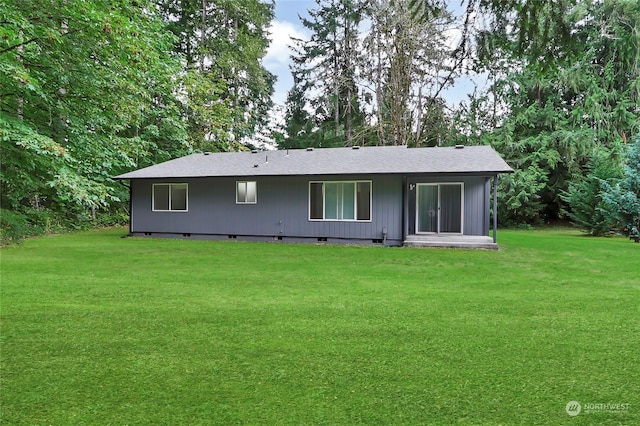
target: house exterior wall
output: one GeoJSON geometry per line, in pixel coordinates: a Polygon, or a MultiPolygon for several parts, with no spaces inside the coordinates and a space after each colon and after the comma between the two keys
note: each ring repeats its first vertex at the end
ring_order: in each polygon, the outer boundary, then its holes
{"type": "Polygon", "coordinates": [[[332,176],[217,177],[182,179],[132,179],[131,184],[131,234],[208,239],[223,239],[234,238],[254,240],[313,241],[372,243],[384,243],[390,245],[401,245],[406,235],[416,233],[416,184],[422,183],[464,182],[464,235],[487,236],[489,231],[490,176],[414,176],[404,177],[400,175],[337,175],[332,176]],[[320,181],[372,181],[371,221],[318,221],[309,219],[309,183],[320,181]],[[188,183],[188,211],[160,212],[152,210],[153,183],[188,183]],[[236,204],[236,181],[257,181],[257,202],[253,204],[236,204]],[[407,183],[404,189],[407,199],[403,200],[403,181],[407,183]]]}
{"type": "Polygon", "coordinates": [[[386,244],[399,245],[403,240],[402,225],[403,221],[402,176],[364,176],[324,176],[242,177],[238,178],[218,177],[187,179],[135,179],[131,181],[131,234],[136,235],[152,234],[150,235],[202,238],[231,238],[303,241],[310,239],[314,241],[352,240],[365,243],[380,242],[384,239],[386,244]],[[309,181],[351,181],[372,181],[372,204],[370,221],[309,221],[309,181]],[[188,210],[184,212],[152,212],[152,189],[154,183],[188,183],[188,210]],[[257,181],[257,204],[236,204],[236,181],[257,181]],[[386,228],[386,239],[382,232],[386,228]]]}
{"type": "Polygon", "coordinates": [[[412,234],[416,233],[416,185],[420,183],[435,183],[462,182],[464,185],[464,212],[463,235],[485,236],[489,234],[490,188],[490,177],[482,176],[413,176],[408,178],[407,182],[408,204],[408,234],[412,234]]]}

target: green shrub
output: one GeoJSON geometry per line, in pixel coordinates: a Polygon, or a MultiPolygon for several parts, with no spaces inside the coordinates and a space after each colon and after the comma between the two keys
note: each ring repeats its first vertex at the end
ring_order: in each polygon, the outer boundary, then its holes
{"type": "Polygon", "coordinates": [[[640,135],[637,135],[633,144],[629,145],[625,157],[624,174],[622,178],[613,182],[603,182],[603,195],[604,213],[606,217],[620,229],[628,235],[631,231],[633,227],[640,228],[640,135]]]}
{"type": "Polygon", "coordinates": [[[571,183],[568,190],[561,193],[562,200],[568,204],[568,208],[562,212],[570,218],[574,225],[594,236],[602,236],[610,232],[614,224],[606,211],[606,206],[602,196],[605,189],[605,184],[610,184],[623,175],[620,167],[614,164],[608,153],[601,151],[595,153],[587,168],[588,172],[584,179],[578,182],[571,183]]]}
{"type": "Polygon", "coordinates": [[[3,245],[13,243],[19,242],[25,237],[39,235],[64,231],[69,228],[65,224],[64,218],[62,218],[55,212],[46,208],[35,209],[28,208],[23,211],[18,211],[5,209],[1,209],[0,220],[0,240],[3,245]]]}
{"type": "Polygon", "coordinates": [[[52,233],[59,233],[71,230],[84,230],[95,228],[127,225],[129,218],[126,212],[118,211],[96,212],[95,218],[89,211],[83,210],[71,211],[63,215],[47,208],[27,208],[22,211],[0,209],[0,244],[5,245],[19,242],[26,237],[52,233]]]}
{"type": "Polygon", "coordinates": [[[517,227],[523,224],[535,224],[541,221],[541,213],[544,206],[541,200],[540,193],[545,186],[547,181],[547,177],[545,172],[534,165],[524,170],[518,169],[512,174],[501,176],[499,183],[498,219],[501,226],[517,227]]]}
{"type": "Polygon", "coordinates": [[[0,244],[3,245],[20,241],[23,237],[29,233],[29,226],[27,218],[23,214],[4,209],[0,209],[0,244]]]}
{"type": "Polygon", "coordinates": [[[93,227],[104,227],[121,226],[129,224],[129,216],[127,213],[120,211],[116,212],[106,212],[98,213],[92,223],[93,227]]]}

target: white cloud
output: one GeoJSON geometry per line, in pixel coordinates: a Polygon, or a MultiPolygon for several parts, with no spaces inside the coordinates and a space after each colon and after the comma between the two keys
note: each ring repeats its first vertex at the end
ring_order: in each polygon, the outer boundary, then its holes
{"type": "Polygon", "coordinates": [[[288,68],[289,61],[289,57],[292,52],[289,46],[293,43],[292,38],[308,39],[302,28],[290,22],[284,21],[280,21],[274,20],[269,29],[271,43],[263,60],[264,65],[268,68],[288,68]]]}
{"type": "Polygon", "coordinates": [[[270,38],[271,42],[266,54],[262,62],[266,69],[278,77],[274,87],[275,92],[272,98],[274,103],[282,105],[285,101],[287,92],[293,84],[293,80],[289,70],[290,56],[293,52],[290,47],[293,43],[292,38],[307,40],[308,36],[305,32],[303,27],[287,21],[274,20],[269,28],[270,38]]]}

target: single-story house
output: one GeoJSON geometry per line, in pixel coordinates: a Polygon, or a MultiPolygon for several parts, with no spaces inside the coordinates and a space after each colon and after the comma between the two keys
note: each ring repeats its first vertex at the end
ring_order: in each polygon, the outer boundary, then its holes
{"type": "Polygon", "coordinates": [[[130,180],[130,235],[183,238],[269,240],[370,244],[497,248],[495,231],[490,238],[491,198],[493,192],[493,230],[496,222],[497,175],[514,171],[490,146],[472,146],[409,148],[403,146],[357,147],[194,154],[121,175],[115,179],[130,180]]]}

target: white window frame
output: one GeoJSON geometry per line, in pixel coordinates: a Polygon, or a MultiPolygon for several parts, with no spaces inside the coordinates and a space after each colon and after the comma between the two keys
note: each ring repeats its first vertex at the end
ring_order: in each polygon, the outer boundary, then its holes
{"type": "Polygon", "coordinates": [[[235,185],[236,193],[236,204],[257,204],[257,194],[258,190],[257,185],[257,181],[236,181],[235,185]],[[255,200],[253,201],[247,201],[246,198],[247,193],[248,195],[247,187],[249,183],[253,183],[255,188],[255,200]],[[240,200],[238,188],[239,183],[240,184],[244,184],[245,186],[245,199],[244,201],[240,200]]]}
{"type": "Polygon", "coordinates": [[[188,183],[154,183],[152,186],[152,212],[164,212],[181,213],[188,212],[189,204],[189,187],[188,183]],[[171,197],[172,191],[172,186],[184,186],[186,190],[185,201],[185,209],[172,209],[172,201],[171,197]],[[168,209],[155,209],[155,190],[156,186],[168,186],[168,194],[169,198],[168,209]]]}
{"type": "Polygon", "coordinates": [[[373,216],[373,187],[372,180],[341,180],[339,181],[309,181],[308,194],[308,220],[318,222],[356,222],[363,223],[372,222],[373,216]],[[326,205],[325,184],[339,184],[342,183],[354,183],[354,219],[326,219],[326,205]],[[365,220],[361,220],[357,219],[358,213],[357,187],[359,183],[369,183],[369,219],[365,220]],[[311,218],[311,188],[312,184],[322,184],[322,212],[323,218],[311,218]]]}

